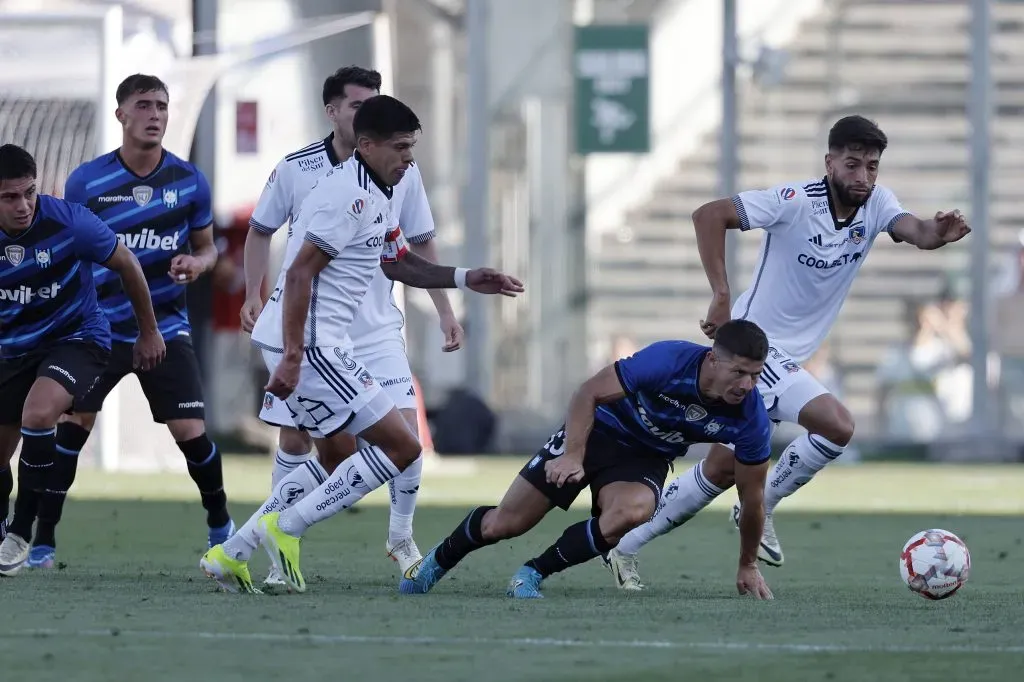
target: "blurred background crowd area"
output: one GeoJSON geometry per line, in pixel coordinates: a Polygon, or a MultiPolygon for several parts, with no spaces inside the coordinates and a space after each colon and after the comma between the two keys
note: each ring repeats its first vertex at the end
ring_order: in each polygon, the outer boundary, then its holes
{"type": "MultiPolygon", "coordinates": [[[[497,303],[451,294],[468,334],[465,350],[443,355],[434,312],[424,292],[395,290],[407,320],[407,342],[435,449],[443,454],[532,452],[560,422],[574,387],[602,365],[663,337],[697,340],[710,293],[697,254],[690,215],[703,202],[740,191],[821,176],[828,127],[843,114],[858,113],[876,120],[891,139],[879,175],[908,209],[924,216],[959,207],[976,231],[960,244],[930,253],[878,239],[827,343],[806,367],[847,403],[858,423],[850,459],[897,457],[1021,460],[1024,440],[1024,89],[1024,3],[1017,0],[175,0],[0,0],[0,139],[25,145],[38,157],[46,191],[61,195],[64,178],[78,163],[119,145],[112,86],[131,72],[155,73],[170,84],[172,122],[165,146],[202,167],[213,185],[221,259],[212,276],[194,285],[189,300],[205,375],[210,426],[232,450],[266,451],[275,434],[256,420],[266,374],[237,321],[243,296],[242,253],[250,213],[276,161],[330,132],[319,101],[322,80],[341,65],[373,66],[384,74],[384,90],[411,104],[425,124],[416,152],[431,202],[442,260],[457,265],[496,265],[527,280],[527,296],[497,303]]],[[[152,424],[135,385],[125,385],[104,411],[110,414],[93,458],[115,468],[175,467],[178,459],[163,430],[152,424]]],[[[734,296],[748,286],[761,239],[750,232],[733,236],[729,256],[734,296]]]]}

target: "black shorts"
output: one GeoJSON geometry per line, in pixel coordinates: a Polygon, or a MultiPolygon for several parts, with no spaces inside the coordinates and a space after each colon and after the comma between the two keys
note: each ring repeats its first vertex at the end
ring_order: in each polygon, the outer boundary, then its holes
{"type": "Polygon", "coordinates": [[[585,487],[590,487],[593,501],[594,515],[599,515],[597,500],[600,489],[613,482],[635,482],[645,484],[653,491],[656,503],[661,497],[661,490],[669,470],[669,462],[663,455],[640,448],[630,448],[602,431],[596,424],[587,442],[583,464],[585,476],[577,483],[568,483],[559,488],[546,480],[545,463],[563,454],[565,437],[564,426],[556,432],[520,472],[521,476],[544,494],[554,505],[567,510],[585,487]]]}
{"type": "Polygon", "coordinates": [[[20,424],[26,399],[37,378],[47,377],[62,385],[73,398],[73,406],[77,406],[98,380],[108,361],[110,351],[97,344],[85,341],[67,341],[54,344],[42,349],[15,358],[0,358],[0,425],[20,424]]]}
{"type": "Polygon", "coordinates": [[[154,421],[158,423],[183,419],[205,419],[205,409],[202,383],[197,359],[190,341],[183,339],[172,339],[166,343],[166,357],[158,366],[149,371],[133,370],[133,344],[117,342],[113,344],[110,360],[106,370],[100,377],[93,389],[75,408],[80,413],[99,413],[107,396],[126,375],[136,373],[150,407],[154,421]]]}

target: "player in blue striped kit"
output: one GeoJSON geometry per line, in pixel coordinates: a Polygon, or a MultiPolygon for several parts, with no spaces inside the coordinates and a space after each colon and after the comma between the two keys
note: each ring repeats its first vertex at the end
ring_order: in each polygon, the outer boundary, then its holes
{"type": "Polygon", "coordinates": [[[0,147],[0,538],[0,575],[11,576],[19,572],[29,556],[29,539],[43,489],[48,487],[58,449],[55,436],[58,419],[84,397],[105,368],[111,347],[110,326],[97,303],[92,264],[101,264],[112,271],[129,299],[128,313],[138,320],[139,333],[129,351],[133,365],[152,370],[164,357],[165,344],[159,333],[144,274],[136,258],[99,219],[83,207],[36,193],[36,165],[29,152],[10,144],[0,147]],[[9,464],[19,440],[23,441],[18,473],[19,489],[9,533],[5,524],[13,482],[9,464]]]}
{"type": "Polygon", "coordinates": [[[768,340],[756,324],[738,319],[720,327],[712,348],[683,341],[660,341],[599,371],[573,394],[565,424],[521,471],[497,507],[482,506],[472,510],[453,532],[404,574],[398,589],[405,594],[426,593],[468,553],[531,530],[554,506],[567,510],[585,486],[591,488],[593,502],[591,518],[568,527],[555,544],[519,568],[505,593],[515,599],[541,598],[540,585],[546,577],[609,552],[628,531],[646,521],[655,511],[670,462],[698,442],[735,444],[736,481],[745,511],[740,521],[741,547],[737,589],[763,599],[773,598],[757,567],[757,552],[764,524],[763,494],[770,453],[770,423],[756,384],[768,352],[768,340]]]}
{"type": "MultiPolygon", "coordinates": [[[[192,340],[186,302],[186,286],[214,267],[218,258],[212,232],[211,192],[205,176],[194,166],[161,147],[168,118],[168,88],[155,76],[136,74],[126,79],[118,86],[116,115],[123,128],[122,147],[78,167],[66,181],[65,199],[88,207],[116,233],[118,239],[139,258],[148,283],[160,331],[167,344],[167,360],[153,371],[137,372],[130,363],[130,348],[138,333],[126,299],[114,274],[99,266],[94,271],[100,306],[110,321],[113,344],[109,365],[95,387],[76,409],[76,413],[58,427],[57,439],[62,452],[79,453],[87,440],[107,396],[126,375],[135,371],[156,422],[165,423],[185,458],[190,476],[195,480],[206,514],[210,546],[223,542],[234,530],[228,511],[219,451],[206,434],[203,388],[192,340]]],[[[48,492],[41,504],[30,566],[51,567],[55,554],[55,528],[61,516],[65,496],[75,477],[76,456],[59,457],[48,492]]]]}

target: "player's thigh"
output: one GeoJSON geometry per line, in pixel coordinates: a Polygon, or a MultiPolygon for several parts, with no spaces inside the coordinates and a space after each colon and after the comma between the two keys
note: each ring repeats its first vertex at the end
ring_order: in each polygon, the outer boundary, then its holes
{"type": "Polygon", "coordinates": [[[358,412],[352,426],[347,431],[357,433],[360,438],[382,450],[399,470],[403,470],[420,456],[421,448],[417,437],[409,428],[407,421],[385,393],[381,392],[358,412]],[[369,425],[362,429],[360,419],[369,425]]]}
{"type": "Polygon", "coordinates": [[[482,533],[486,540],[500,540],[520,536],[536,526],[555,505],[549,497],[532,483],[520,475],[514,479],[494,511],[485,517],[482,526],[482,533]]]}
{"type": "Polygon", "coordinates": [[[660,494],[660,485],[657,494],[651,485],[645,481],[613,480],[600,488],[596,495],[597,505],[600,510],[599,524],[602,534],[607,540],[616,541],[628,532],[650,519],[655,511],[660,494]]]}
{"type": "Polygon", "coordinates": [[[27,397],[35,381],[38,367],[43,358],[40,354],[31,354],[12,358],[0,358],[0,425],[7,426],[20,427],[23,409],[27,397]]]}
{"type": "Polygon", "coordinates": [[[616,442],[607,438],[602,440],[599,447],[594,447],[589,476],[594,505],[593,513],[601,519],[602,532],[608,540],[620,538],[622,534],[648,520],[654,512],[669,470],[669,463],[663,456],[640,449],[626,449],[616,442]]]}
{"type": "Polygon", "coordinates": [[[30,428],[53,428],[62,414],[72,410],[75,403],[85,398],[97,382],[109,359],[109,351],[95,344],[84,342],[62,342],[46,352],[37,368],[36,379],[26,398],[22,418],[22,426],[30,428]]]}
{"type": "Polygon", "coordinates": [[[403,345],[395,343],[382,343],[370,349],[355,352],[355,360],[366,367],[383,390],[400,410],[411,410],[415,412],[417,405],[416,395],[412,379],[412,373],[403,345]]]}
{"type": "MultiPolygon", "coordinates": [[[[520,471],[517,480],[521,479],[534,488],[553,505],[567,511],[583,489],[587,486],[588,480],[586,475],[579,481],[574,483],[566,482],[560,488],[554,483],[547,480],[546,463],[563,455],[565,450],[565,426],[556,431],[520,471]]],[[[590,450],[590,441],[588,441],[587,450],[584,460],[584,469],[590,450]]]]}
{"type": "Polygon", "coordinates": [[[75,401],[72,414],[69,420],[87,429],[91,430],[94,424],[96,413],[100,412],[108,395],[120,382],[124,377],[132,372],[132,344],[114,342],[112,345],[107,362],[99,376],[88,393],[79,400],[75,401]]]}
{"type": "Polygon", "coordinates": [[[789,357],[786,351],[772,345],[769,350],[757,387],[762,396],[769,415],[773,420],[794,423],[799,423],[801,412],[811,401],[820,396],[828,394],[828,390],[798,363],[789,357]]]}
{"type": "MultiPolygon", "coordinates": [[[[136,373],[156,423],[205,421],[205,405],[199,365],[192,343],[183,339],[173,339],[166,344],[167,351],[164,360],[154,368],[147,371],[138,370],[136,373]]],[[[199,433],[191,434],[179,433],[174,436],[180,440],[200,435],[203,429],[200,423],[199,433]]]]}

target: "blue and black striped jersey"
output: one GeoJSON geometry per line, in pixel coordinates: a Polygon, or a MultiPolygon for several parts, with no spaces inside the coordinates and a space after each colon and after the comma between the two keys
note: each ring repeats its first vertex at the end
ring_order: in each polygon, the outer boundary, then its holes
{"type": "Polygon", "coordinates": [[[117,248],[117,239],[111,230],[85,208],[47,195],[39,195],[37,202],[36,214],[30,227],[22,232],[9,234],[0,229],[0,356],[15,357],[60,341],[73,340],[89,340],[109,349],[111,341],[109,323],[98,306],[92,264],[105,263],[117,248]]]}
{"type": "Polygon", "coordinates": [[[617,402],[599,405],[595,413],[596,425],[628,445],[638,445],[660,452],[670,459],[684,455],[690,445],[696,443],[716,443],[734,444],[736,460],[746,464],[758,464],[768,460],[770,455],[770,422],[760,394],[755,388],[737,405],[707,402],[701,395],[699,388],[700,367],[711,348],[685,341],[662,341],[647,346],[631,356],[615,362],[615,369],[626,396],[617,402]]]}
{"type": "MultiPolygon", "coordinates": [[[[65,199],[86,206],[113,230],[117,236],[138,258],[148,282],[159,329],[165,339],[191,335],[186,303],[186,288],[168,275],[171,261],[177,255],[190,253],[190,235],[192,231],[206,229],[212,225],[211,192],[206,178],[195,166],[165,150],[157,169],[145,177],[140,177],[127,168],[117,150],[80,166],[67,178],[65,199]]],[[[94,273],[101,308],[110,321],[112,337],[115,342],[132,343],[138,338],[138,330],[131,306],[116,273],[97,266],[94,273]]]]}

